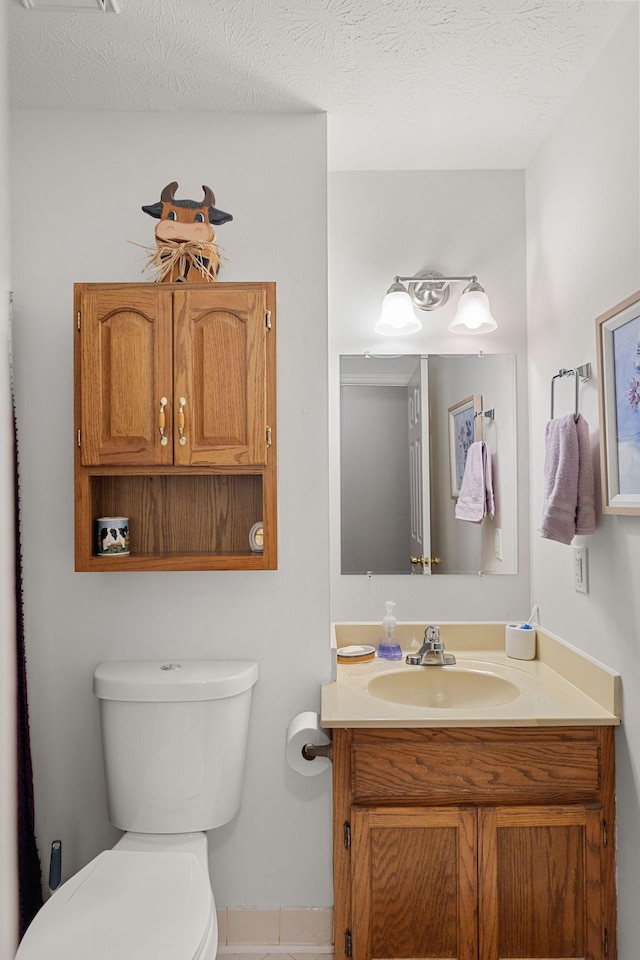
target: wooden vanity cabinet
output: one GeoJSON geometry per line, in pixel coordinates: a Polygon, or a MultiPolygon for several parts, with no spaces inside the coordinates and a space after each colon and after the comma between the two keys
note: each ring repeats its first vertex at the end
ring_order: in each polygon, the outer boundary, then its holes
{"type": "Polygon", "coordinates": [[[615,960],[615,929],[613,728],[608,726],[585,727],[424,729],[333,729],[335,960],[393,960],[406,957],[412,960],[550,960],[615,960]]]}
{"type": "Polygon", "coordinates": [[[79,284],[75,285],[76,570],[275,569],[277,565],[276,484],[275,283],[159,284],[79,284]],[[93,541],[94,519],[111,515],[130,518],[131,555],[127,557],[97,557],[93,541]],[[250,552],[249,531],[260,520],[264,528],[264,553],[250,552]]]}

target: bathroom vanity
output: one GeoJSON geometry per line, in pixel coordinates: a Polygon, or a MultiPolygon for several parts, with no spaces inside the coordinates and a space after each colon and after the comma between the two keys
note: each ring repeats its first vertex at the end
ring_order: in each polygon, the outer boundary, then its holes
{"type": "MultiPolygon", "coordinates": [[[[456,667],[416,667],[382,661],[336,668],[336,680],[322,689],[322,725],[333,729],[335,959],[428,958],[467,960],[615,958],[614,730],[619,721],[619,677],[541,632],[537,660],[509,661],[501,649],[499,625],[450,625],[447,649],[457,653],[456,667]],[[447,694],[455,688],[456,672],[463,688],[467,675],[468,705],[447,694]],[[437,691],[419,703],[414,686],[422,679],[437,691]],[[562,672],[576,673],[584,687],[569,681],[562,672]],[[442,670],[454,679],[444,685],[442,670]]],[[[341,642],[355,642],[355,633],[344,631],[341,642]]],[[[367,631],[356,633],[366,643],[367,631]]]]}

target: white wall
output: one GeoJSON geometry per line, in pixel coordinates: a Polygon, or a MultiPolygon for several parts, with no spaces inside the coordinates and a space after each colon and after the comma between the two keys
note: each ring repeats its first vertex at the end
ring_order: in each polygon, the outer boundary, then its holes
{"type": "MultiPolygon", "coordinates": [[[[0,959],[12,957],[17,939],[17,912],[15,772],[15,637],[13,457],[13,429],[9,374],[8,329],[10,278],[9,268],[10,252],[8,220],[4,217],[0,229],[0,532],[0,833],[0,959]]],[[[0,12],[0,183],[9,184],[7,87],[5,69],[5,6],[0,12]]]]}
{"type": "Polygon", "coordinates": [[[64,876],[68,876],[117,837],[106,816],[96,703],[91,691],[92,670],[100,660],[147,658],[250,658],[259,661],[261,676],[254,695],[244,801],[238,819],[210,835],[214,895],[219,906],[327,906],[331,904],[331,777],[301,778],[284,763],[286,725],[299,710],[319,708],[319,683],[329,676],[326,329],[326,137],[324,115],[254,116],[18,111],[12,115],[12,224],[18,397],[23,486],[26,627],[38,842],[46,866],[52,839],[62,839],[64,876]],[[139,210],[176,178],[181,198],[200,197],[203,182],[213,187],[219,206],[235,217],[217,233],[226,261],[221,280],[276,281],[278,285],[278,396],[280,561],[278,572],[233,572],[74,574],[73,567],[72,285],[74,281],[139,281],[144,254],[126,241],[153,244],[155,222],[139,210]]]}
{"type": "Polygon", "coordinates": [[[384,615],[383,598],[395,599],[397,619],[470,620],[517,619],[529,614],[526,325],[524,172],[520,171],[434,171],[428,172],[334,173],[329,176],[330,472],[331,498],[331,615],[333,620],[379,620],[384,615]],[[450,353],[474,353],[481,349],[488,353],[512,353],[517,355],[518,489],[518,574],[509,577],[447,576],[340,576],[338,357],[342,354],[450,353]],[[446,275],[477,275],[487,290],[499,330],[487,337],[451,335],[446,329],[456,309],[458,289],[444,307],[432,314],[422,314],[423,330],[418,334],[393,340],[373,334],[383,297],[395,274],[409,276],[423,269],[435,269],[446,275]]]}
{"type": "MultiPolygon", "coordinates": [[[[560,369],[591,361],[595,377],[581,389],[581,408],[590,426],[595,456],[598,443],[597,378],[595,374],[595,317],[640,287],[638,88],[639,35],[637,3],[633,6],[527,173],[528,322],[530,368],[531,456],[532,599],[540,605],[542,620],[546,627],[621,673],[624,687],[624,723],[617,735],[619,960],[635,960],[640,940],[640,915],[637,908],[638,868],[640,861],[640,710],[640,595],[638,589],[638,558],[640,554],[640,519],[636,517],[600,517],[595,535],[576,539],[588,547],[590,592],[587,596],[575,593],[571,582],[571,548],[537,537],[541,509],[544,424],[549,415],[550,377],[560,369]]],[[[557,393],[556,415],[573,409],[573,383],[566,382],[564,395],[557,393]]]]}

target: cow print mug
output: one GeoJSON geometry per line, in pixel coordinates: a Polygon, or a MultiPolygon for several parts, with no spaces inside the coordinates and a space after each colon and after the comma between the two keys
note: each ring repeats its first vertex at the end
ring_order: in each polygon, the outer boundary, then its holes
{"type": "Polygon", "coordinates": [[[96,520],[97,556],[128,556],[130,552],[129,523],[129,518],[121,517],[103,517],[96,520]]]}

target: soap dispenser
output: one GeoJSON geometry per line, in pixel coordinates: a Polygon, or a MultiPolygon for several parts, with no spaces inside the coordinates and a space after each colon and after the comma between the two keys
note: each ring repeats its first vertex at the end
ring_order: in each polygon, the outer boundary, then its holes
{"type": "Polygon", "coordinates": [[[386,601],[386,613],[382,621],[383,635],[378,648],[378,657],[391,660],[398,660],[402,659],[402,653],[400,645],[395,633],[396,629],[396,620],[393,614],[394,609],[396,605],[394,601],[386,601]]]}

